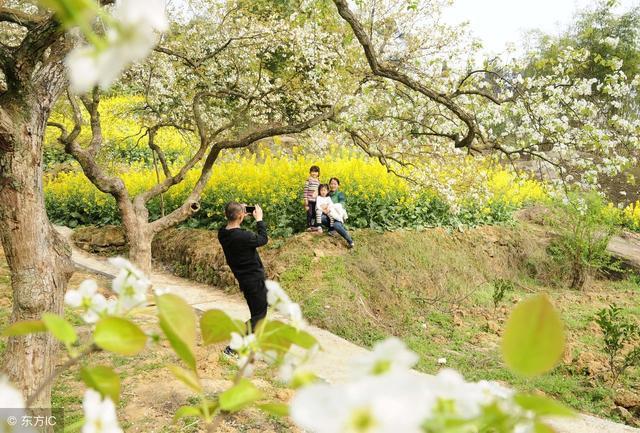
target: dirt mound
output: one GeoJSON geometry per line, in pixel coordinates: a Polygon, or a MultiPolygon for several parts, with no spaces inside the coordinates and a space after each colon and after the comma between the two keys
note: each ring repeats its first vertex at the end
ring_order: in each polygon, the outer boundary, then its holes
{"type": "Polygon", "coordinates": [[[101,227],[95,227],[89,226],[76,229],[72,235],[72,239],[79,248],[92,253],[102,255],[119,255],[126,254],[128,248],[123,228],[119,226],[109,225],[101,227]]]}
{"type": "Polygon", "coordinates": [[[152,244],[152,252],[153,258],[170,269],[174,274],[201,282],[218,286],[224,288],[234,285],[234,277],[226,264],[224,254],[217,239],[217,232],[198,229],[169,229],[157,235],[152,244]]]}

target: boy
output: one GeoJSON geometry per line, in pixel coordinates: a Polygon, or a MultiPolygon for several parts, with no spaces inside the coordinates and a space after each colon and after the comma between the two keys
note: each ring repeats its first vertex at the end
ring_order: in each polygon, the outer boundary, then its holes
{"type": "Polygon", "coordinates": [[[303,193],[304,203],[307,219],[307,231],[313,231],[317,230],[315,223],[316,211],[316,200],[318,193],[320,169],[318,166],[314,165],[310,167],[309,173],[309,177],[305,183],[303,193]]]}

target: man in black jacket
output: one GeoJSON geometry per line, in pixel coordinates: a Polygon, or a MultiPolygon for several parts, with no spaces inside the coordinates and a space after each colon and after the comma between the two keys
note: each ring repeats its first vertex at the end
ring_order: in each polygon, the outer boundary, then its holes
{"type": "MultiPolygon", "coordinates": [[[[252,214],[256,221],[257,233],[240,228],[241,223],[248,214],[244,205],[236,202],[229,202],[225,207],[226,226],[218,230],[218,238],[223,250],[228,264],[237,280],[247,302],[251,315],[250,322],[250,331],[254,330],[259,321],[265,317],[267,312],[267,291],[265,283],[265,274],[262,262],[256,249],[268,243],[268,239],[266,227],[263,221],[263,211],[257,204],[252,214]]],[[[225,354],[231,349],[227,347],[225,354]]]]}

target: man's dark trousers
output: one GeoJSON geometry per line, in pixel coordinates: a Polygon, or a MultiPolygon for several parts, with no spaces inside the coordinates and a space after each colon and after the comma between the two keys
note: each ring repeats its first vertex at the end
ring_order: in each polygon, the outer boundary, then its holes
{"type": "Polygon", "coordinates": [[[254,332],[259,321],[266,317],[268,305],[267,300],[267,289],[264,280],[252,280],[239,282],[240,288],[245,298],[249,308],[251,316],[248,323],[251,327],[251,332],[254,332]]]}

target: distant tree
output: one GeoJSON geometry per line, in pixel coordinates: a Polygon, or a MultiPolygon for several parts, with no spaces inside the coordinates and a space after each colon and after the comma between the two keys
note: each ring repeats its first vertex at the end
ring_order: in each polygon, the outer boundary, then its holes
{"type": "Polygon", "coordinates": [[[640,147],[640,123],[637,117],[617,108],[636,105],[640,79],[627,76],[622,69],[622,61],[611,54],[594,61],[601,65],[600,76],[592,76],[588,70],[578,75],[591,54],[587,49],[568,45],[553,58],[536,51],[521,59],[506,62],[499,59],[486,60],[480,67],[475,60],[475,45],[462,28],[451,28],[442,23],[440,13],[447,2],[436,0],[394,0],[349,2],[345,0],[332,0],[340,15],[352,29],[370,73],[340,119],[356,144],[393,170],[429,184],[436,177],[424,163],[442,157],[461,157],[468,153],[481,154],[496,153],[510,160],[525,158],[539,160],[542,174],[548,167],[550,173],[559,174],[561,179],[591,185],[597,182],[599,172],[616,172],[633,162],[633,158],[620,149],[640,147]],[[532,74],[530,67],[545,59],[548,63],[546,71],[532,74]],[[608,97],[606,103],[592,95],[595,88],[608,97]],[[581,176],[568,177],[568,171],[580,172],[581,176]]]}
{"type": "Polygon", "coordinates": [[[100,190],[113,196],[118,206],[129,245],[129,258],[145,271],[151,269],[151,242],[158,232],[182,222],[199,210],[199,200],[220,154],[228,150],[246,147],[259,140],[279,135],[299,133],[322,123],[334,116],[334,107],[341,98],[342,76],[339,72],[344,61],[339,55],[340,34],[335,35],[322,25],[320,16],[329,8],[316,7],[318,2],[302,2],[295,8],[281,2],[236,0],[225,2],[194,2],[194,13],[187,16],[176,15],[171,30],[147,61],[131,70],[111,92],[143,94],[145,99],[135,112],[150,149],[162,168],[162,177],[156,185],[134,196],[130,195],[117,171],[99,162],[103,141],[99,109],[100,93],[95,90],[92,97],[84,96],[80,99],[90,118],[92,137],[89,143],[81,143],[78,139],[82,126],[82,112],[76,96],[69,96],[75,122],[71,132],[60,123],[49,123],[61,131],[60,140],[79,163],[88,179],[100,190]],[[183,205],[154,221],[149,218],[148,203],[185,179],[191,171],[198,173],[197,179],[183,205]],[[176,128],[198,136],[198,144],[191,154],[172,160],[166,157],[156,133],[162,128],[176,128]]]}

